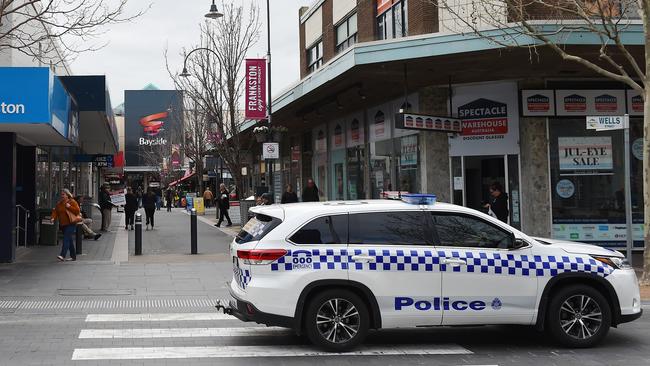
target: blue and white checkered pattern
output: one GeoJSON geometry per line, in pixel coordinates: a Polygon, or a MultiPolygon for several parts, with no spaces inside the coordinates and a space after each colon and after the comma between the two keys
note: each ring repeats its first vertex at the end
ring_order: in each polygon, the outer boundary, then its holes
{"type": "Polygon", "coordinates": [[[295,258],[305,258],[310,257],[313,270],[348,270],[391,271],[408,271],[478,273],[500,275],[537,276],[542,277],[555,276],[560,273],[569,272],[578,272],[589,273],[605,277],[615,269],[592,258],[584,256],[538,256],[520,255],[497,252],[489,252],[454,250],[411,250],[389,249],[326,249],[290,251],[271,266],[271,271],[285,271],[300,270],[306,267],[294,265],[295,258]],[[465,260],[468,265],[458,266],[451,266],[440,262],[442,258],[457,258],[465,260]],[[355,262],[352,257],[356,255],[370,256],[374,258],[374,262],[368,263],[355,262]]]}
{"type": "Polygon", "coordinates": [[[242,270],[241,268],[237,267],[233,267],[234,278],[240,288],[245,289],[250,282],[251,280],[250,270],[242,270]]]}

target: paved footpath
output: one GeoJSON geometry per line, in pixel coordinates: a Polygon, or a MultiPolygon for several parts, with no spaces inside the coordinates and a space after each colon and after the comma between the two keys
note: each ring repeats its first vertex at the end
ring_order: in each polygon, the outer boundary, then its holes
{"type": "MultiPolygon", "coordinates": [[[[228,243],[233,239],[209,223],[199,220],[199,255],[189,255],[189,217],[182,210],[156,212],[156,230],[143,232],[143,256],[132,256],[133,232],[123,230],[120,214],[115,213],[113,226],[101,245],[107,246],[104,250],[90,250],[76,262],[59,263],[49,254],[53,247],[34,247],[15,264],[0,264],[0,365],[252,365],[311,365],[317,362],[323,365],[547,365],[650,365],[650,316],[613,330],[601,346],[588,350],[559,348],[544,335],[526,327],[497,326],[403,330],[371,332],[367,344],[349,354],[325,354],[287,330],[245,323],[216,312],[213,307],[216,299],[228,297],[225,284],[232,276],[231,261],[227,253],[228,243]]],[[[85,247],[96,244],[85,240],[85,247]]],[[[650,305],[644,305],[646,312],[650,311],[650,305]]]]}

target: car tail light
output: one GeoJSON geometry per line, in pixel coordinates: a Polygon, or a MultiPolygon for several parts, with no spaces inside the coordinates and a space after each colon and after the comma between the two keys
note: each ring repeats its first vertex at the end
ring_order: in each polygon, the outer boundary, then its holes
{"type": "Polygon", "coordinates": [[[270,264],[274,262],[287,254],[287,250],[281,249],[262,249],[258,250],[237,250],[237,257],[242,260],[245,264],[254,265],[261,265],[270,264]]]}

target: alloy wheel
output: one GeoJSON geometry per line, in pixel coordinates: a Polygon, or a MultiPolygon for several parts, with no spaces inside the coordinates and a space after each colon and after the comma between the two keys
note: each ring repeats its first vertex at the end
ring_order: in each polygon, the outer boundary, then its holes
{"type": "Polygon", "coordinates": [[[359,331],[360,323],[360,315],[358,310],[349,300],[338,298],[334,298],[328,300],[321,305],[317,312],[316,319],[316,327],[323,338],[332,343],[344,343],[349,341],[355,337],[359,331]]]}
{"type": "Polygon", "coordinates": [[[590,338],[598,332],[602,324],[603,320],[602,310],[596,301],[589,296],[582,294],[578,294],[570,297],[565,300],[560,308],[560,324],[563,331],[569,336],[573,338],[582,340],[590,338]]]}

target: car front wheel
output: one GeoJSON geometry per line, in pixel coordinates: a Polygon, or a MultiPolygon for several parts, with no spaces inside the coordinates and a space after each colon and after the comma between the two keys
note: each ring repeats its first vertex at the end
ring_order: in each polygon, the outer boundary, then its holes
{"type": "Polygon", "coordinates": [[[548,329],[554,339],[566,346],[571,347],[581,348],[594,346],[604,338],[608,332],[611,324],[611,310],[609,304],[603,295],[592,287],[581,285],[573,285],[561,289],[551,298],[547,321],[548,329]]]}
{"type": "Polygon", "coordinates": [[[312,343],[328,351],[335,352],[343,352],[351,349],[363,342],[367,334],[369,326],[369,317],[367,307],[360,297],[352,292],[345,290],[328,290],[318,294],[310,301],[306,312],[305,327],[307,335],[312,343]]]}

